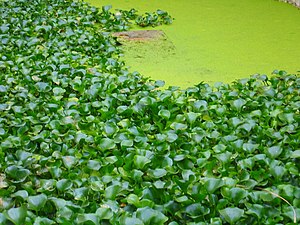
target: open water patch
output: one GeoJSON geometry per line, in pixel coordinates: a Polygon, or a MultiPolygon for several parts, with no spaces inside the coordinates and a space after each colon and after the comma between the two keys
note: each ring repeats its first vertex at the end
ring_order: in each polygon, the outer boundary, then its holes
{"type": "Polygon", "coordinates": [[[167,85],[173,85],[185,88],[204,81],[212,84],[219,81],[228,83],[236,79],[246,77],[256,73],[269,74],[275,69],[286,70],[290,73],[297,73],[300,69],[299,59],[300,55],[300,11],[292,5],[272,0],[229,0],[225,1],[213,0],[150,0],[146,1],[140,0],[101,0],[86,0],[96,6],[112,5],[114,9],[127,9],[136,8],[139,13],[150,12],[161,9],[166,11],[175,18],[174,24],[158,27],[164,32],[175,47],[175,54],[170,55],[162,49],[158,54],[154,54],[154,45],[138,46],[125,49],[124,60],[131,69],[139,71],[142,75],[156,79],[165,80],[167,85]]]}

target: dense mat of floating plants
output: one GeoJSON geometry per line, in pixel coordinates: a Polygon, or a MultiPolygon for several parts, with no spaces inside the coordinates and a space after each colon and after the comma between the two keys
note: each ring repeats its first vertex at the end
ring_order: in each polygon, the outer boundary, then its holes
{"type": "MultiPolygon", "coordinates": [[[[168,225],[184,224],[193,225],[216,224],[298,224],[300,216],[300,127],[300,81],[299,77],[280,71],[270,77],[258,75],[229,84],[217,84],[213,87],[203,83],[184,90],[174,87],[162,89],[163,81],[152,81],[142,77],[137,73],[129,73],[119,58],[120,51],[109,32],[129,29],[131,22],[142,20],[134,10],[111,13],[108,6],[100,10],[78,1],[56,0],[14,0],[1,0],[0,5],[0,191],[0,224],[28,225],[33,224],[61,224],[168,225]]],[[[152,21],[170,20],[167,13],[160,10],[155,13],[141,16],[152,21]]]]}

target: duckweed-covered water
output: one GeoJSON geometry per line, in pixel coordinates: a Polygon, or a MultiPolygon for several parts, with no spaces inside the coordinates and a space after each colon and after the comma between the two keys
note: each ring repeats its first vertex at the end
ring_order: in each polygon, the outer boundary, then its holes
{"type": "Polygon", "coordinates": [[[271,0],[141,0],[85,0],[95,6],[112,5],[114,9],[125,9],[136,8],[141,13],[154,11],[158,9],[166,10],[176,19],[172,25],[154,28],[163,30],[174,47],[171,51],[163,47],[156,47],[152,44],[129,49],[125,53],[124,59],[130,68],[154,79],[161,79],[166,81],[167,85],[186,87],[196,84],[202,81],[213,83],[218,81],[230,82],[238,78],[250,76],[251,74],[260,73],[270,74],[275,69],[282,69],[294,74],[300,70],[300,10],[288,4],[271,0]]]}

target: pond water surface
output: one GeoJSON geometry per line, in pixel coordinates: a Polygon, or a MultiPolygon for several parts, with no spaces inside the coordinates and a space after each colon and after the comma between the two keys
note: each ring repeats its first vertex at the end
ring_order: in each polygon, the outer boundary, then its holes
{"type": "Polygon", "coordinates": [[[198,83],[202,81],[213,83],[218,81],[225,82],[230,82],[238,78],[244,78],[256,73],[270,74],[275,69],[286,70],[290,73],[295,73],[300,70],[300,10],[288,4],[272,0],[142,0],[85,0],[93,5],[100,7],[104,5],[112,5],[114,9],[127,9],[134,8],[138,9],[139,13],[150,12],[160,9],[168,11],[175,19],[172,25],[158,27],[154,29],[163,30],[174,47],[171,51],[151,45],[125,52],[124,60],[130,66],[132,71],[137,70],[142,74],[151,78],[165,80],[167,85],[174,85],[184,88],[198,83]]]}

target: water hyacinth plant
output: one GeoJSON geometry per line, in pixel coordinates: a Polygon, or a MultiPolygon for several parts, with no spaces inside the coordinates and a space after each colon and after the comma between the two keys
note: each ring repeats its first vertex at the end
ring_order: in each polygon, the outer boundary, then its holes
{"type": "Polygon", "coordinates": [[[298,224],[300,216],[300,150],[299,146],[300,134],[299,126],[300,118],[300,78],[277,70],[272,76],[257,75],[228,84],[217,83],[213,86],[204,83],[182,90],[177,87],[162,88],[164,81],[153,81],[127,70],[120,56],[121,52],[110,32],[128,29],[134,17],[130,17],[134,11],[119,14],[110,13],[110,6],[98,9],[80,1],[57,0],[23,0],[1,0],[0,5],[0,218],[0,224],[61,224],[168,225],[185,224],[192,225],[216,224],[298,224]]]}

